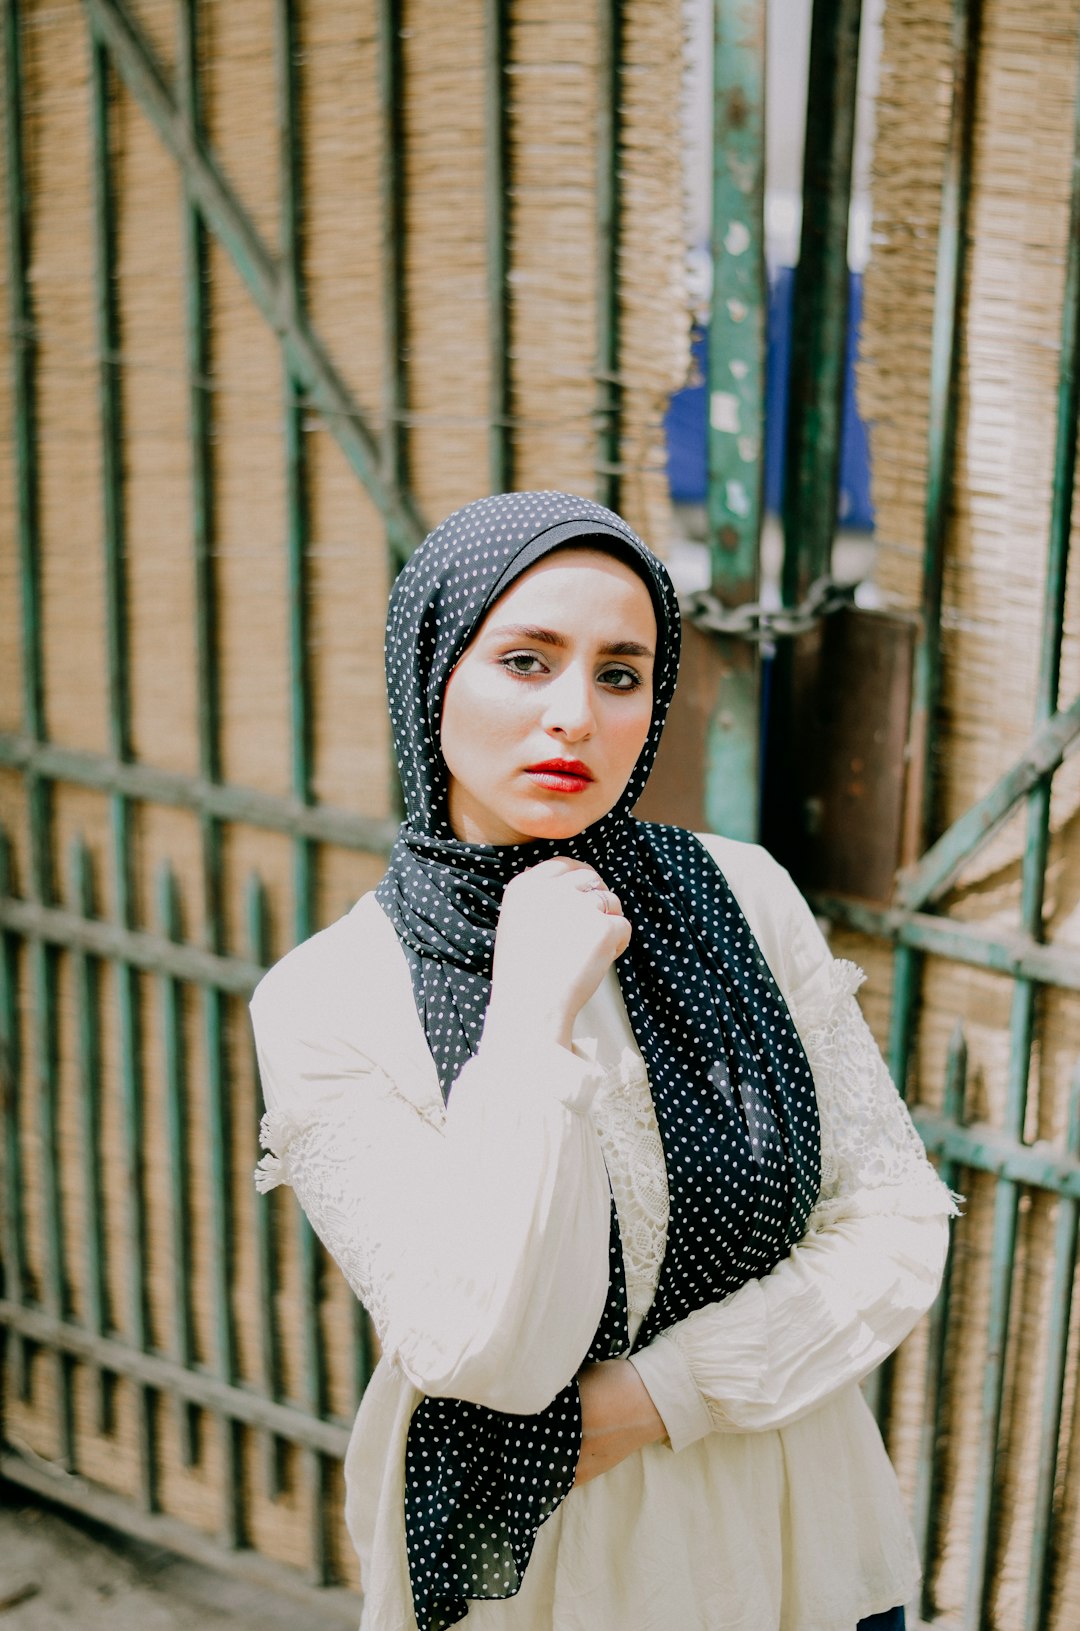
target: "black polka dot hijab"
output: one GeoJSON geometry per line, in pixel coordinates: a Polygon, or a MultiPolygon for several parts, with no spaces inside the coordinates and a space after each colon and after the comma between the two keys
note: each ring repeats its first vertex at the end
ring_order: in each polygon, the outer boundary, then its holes
{"type": "MultiPolygon", "coordinates": [[[[820,1183],[819,1130],[812,1076],[787,1007],[724,876],[695,836],[679,828],[638,821],[630,814],[654,761],[676,678],[680,633],[677,601],[666,569],[619,516],[594,502],[556,491],[487,497],[450,515],[426,540],[397,578],[389,608],[385,653],[391,714],[407,814],[376,897],[397,931],[409,964],[417,1007],[447,1097],[461,1068],[479,1045],[489,994],[494,938],[503,891],[515,874],[556,852],[589,862],[619,896],[635,932],[616,969],[633,1033],[646,1063],[665,1155],[670,1204],[667,1243],[656,1295],[634,1343],[639,1348],[684,1317],[772,1268],[802,1235],[820,1183]],[[456,838],[449,826],[446,771],[439,736],[443,693],[451,671],[496,600],[527,567],[569,543],[609,550],[632,566],[651,591],[658,627],[653,713],[648,739],[619,802],[603,818],[574,838],[503,846],[472,845],[456,838]]],[[[574,1380],[535,1416],[511,1416],[462,1401],[426,1398],[412,1415],[406,1451],[405,1522],[414,1609],[420,1631],[442,1631],[465,1617],[469,1599],[510,1597],[518,1591],[539,1529],[572,1487],[581,1441],[580,1402],[574,1380]]],[[[627,1307],[618,1225],[613,1206],[609,1294],[599,1328],[582,1363],[625,1354],[628,1348],[627,1307]]]]}

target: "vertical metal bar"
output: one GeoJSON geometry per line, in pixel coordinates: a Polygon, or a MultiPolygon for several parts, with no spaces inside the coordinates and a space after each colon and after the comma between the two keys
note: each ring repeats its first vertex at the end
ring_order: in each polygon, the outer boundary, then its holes
{"type": "MultiPolygon", "coordinates": [[[[80,949],[73,949],[71,959],[78,1032],[79,1084],[84,1201],[85,1323],[94,1336],[106,1336],[110,1325],[106,1271],[107,1248],[101,1162],[100,968],[98,959],[80,949]]],[[[88,919],[96,916],[92,858],[81,837],[71,845],[69,891],[72,910],[88,919]]],[[[98,1432],[106,1435],[115,1429],[115,1379],[107,1371],[98,1370],[98,1432]]]]}
{"type": "MultiPolygon", "coordinates": [[[[2,12],[4,56],[4,122],[6,154],[10,308],[12,337],[13,419],[16,508],[21,608],[23,729],[37,743],[46,739],[40,576],[40,539],[35,327],[30,278],[30,201],[23,148],[23,100],[25,84],[21,61],[20,8],[16,0],[9,0],[2,12]]],[[[25,773],[30,852],[28,888],[31,899],[42,905],[51,900],[51,790],[47,781],[30,768],[25,773]]],[[[48,952],[39,942],[30,947],[30,980],[36,1010],[47,1018],[51,987],[48,952]]],[[[31,1380],[27,1344],[19,1337],[15,1349],[21,1391],[27,1396],[31,1380]]]]}
{"type": "MultiPolygon", "coordinates": [[[[99,395],[101,423],[103,519],[110,748],[116,760],[131,758],[122,448],[122,411],[115,253],[115,208],[110,152],[109,85],[110,66],[105,45],[94,35],[90,43],[97,339],[100,362],[99,395]]],[[[143,1166],[142,1049],[139,978],[133,967],[117,961],[116,972],[128,1215],[129,1340],[144,1351],[150,1344],[146,1251],[146,1213],[143,1166]]],[[[109,797],[116,922],[124,928],[136,928],[131,810],[125,795],[116,792],[109,797]]],[[[142,1502],[147,1511],[156,1507],[156,1400],[150,1388],[136,1383],[142,1502]]]]}
{"type": "MultiPolygon", "coordinates": [[[[908,863],[923,853],[929,839],[933,809],[933,760],[941,679],[941,624],[946,540],[953,489],[963,341],[962,323],[966,268],[982,0],[953,0],[951,18],[952,89],[937,252],[929,393],[927,482],[925,504],[921,624],[915,648],[901,858],[908,863]]],[[[922,957],[910,946],[898,945],[894,955],[888,1050],[889,1068],[901,1095],[905,1096],[916,1028],[922,957]]],[[[876,1404],[879,1425],[887,1443],[892,1363],[881,1368],[876,1404]]]]}
{"type": "MultiPolygon", "coordinates": [[[[941,618],[946,536],[953,489],[962,343],[962,327],[977,78],[981,33],[981,0],[953,0],[951,20],[952,91],[937,254],[929,391],[928,458],[924,529],[924,564],[920,631],[915,649],[902,860],[913,862],[926,847],[932,817],[934,741],[941,672],[941,618]]],[[[899,945],[895,954],[888,1054],[891,1073],[902,1094],[906,1093],[922,959],[913,948],[899,945]]]]}
{"type": "MultiPolygon", "coordinates": [[[[210,782],[220,781],[220,723],[217,627],[217,589],[213,566],[212,396],[209,388],[211,315],[208,279],[208,234],[200,212],[189,191],[183,204],[183,239],[192,495],[192,536],[200,773],[210,782]]],[[[207,1093],[207,1128],[214,1260],[215,1366],[224,1380],[236,1381],[237,1371],[232,1286],[233,1248],[230,1164],[230,1118],[226,1080],[225,1003],[222,993],[207,986],[201,996],[207,1093]]],[[[204,942],[207,949],[222,955],[226,950],[221,822],[203,812],[200,822],[204,907],[204,942]]],[[[198,0],[182,0],[179,17],[177,96],[194,146],[202,142],[203,113],[198,68],[198,0]]],[[[224,1416],[218,1422],[225,1468],[223,1539],[233,1549],[244,1543],[244,1523],[241,1428],[224,1416]]],[[[193,1410],[184,1432],[186,1446],[194,1458],[199,1452],[193,1410]]]]}
{"type": "Polygon", "coordinates": [[[929,394],[928,457],[924,531],[924,564],[921,627],[915,653],[909,759],[911,781],[907,806],[906,860],[921,854],[931,822],[933,793],[932,758],[934,724],[940,689],[941,663],[940,629],[946,540],[953,489],[962,343],[962,314],[965,286],[977,76],[981,41],[981,0],[953,0],[951,23],[952,93],[937,254],[929,394]]]}
{"type": "Polygon", "coordinates": [[[783,513],[785,547],[781,587],[784,604],[796,604],[814,580],[829,572],[837,510],[841,423],[849,305],[848,234],[861,7],[861,0],[815,0],[812,16],[803,178],[801,240],[794,286],[783,513]]]}
{"type": "MultiPolygon", "coordinates": [[[[766,0],[714,0],[711,243],[712,284],[708,330],[707,520],[712,590],[725,605],[735,606],[757,598],[763,483],[766,282],[764,249],[765,76],[766,0]]],[[[706,821],[711,830],[754,841],[759,834],[760,670],[757,652],[748,642],[725,639],[721,647],[724,670],[723,705],[709,725],[706,749],[706,821]]]]}
{"type": "MultiPolygon", "coordinates": [[[[255,1212],[255,1231],[259,1279],[260,1342],[263,1384],[267,1395],[277,1403],[284,1399],[284,1382],[280,1333],[277,1312],[279,1281],[273,1197],[257,1197],[255,1212]]],[[[267,967],[271,959],[266,891],[260,879],[253,874],[249,879],[246,892],[246,910],[249,956],[259,967],[267,967]]],[[[285,1486],[285,1441],[272,1434],[266,1436],[266,1485],[273,1499],[280,1495],[285,1486]]],[[[258,1065],[255,1061],[255,1077],[258,1082],[258,1065]]]]}
{"type": "MultiPolygon", "coordinates": [[[[5,51],[9,179],[9,229],[11,233],[12,311],[14,322],[14,397],[23,648],[23,705],[26,728],[40,742],[45,731],[40,592],[38,486],[33,315],[29,289],[29,204],[22,146],[22,87],[18,8],[13,5],[5,9],[5,51]]],[[[56,950],[35,942],[30,951],[35,1080],[41,1160],[44,1301],[50,1312],[63,1319],[70,1310],[64,1259],[64,1213],[60,1178],[56,984],[58,962],[56,950]]],[[[53,895],[51,800],[48,785],[31,772],[26,779],[30,845],[30,897],[44,906],[51,903],[53,895]]],[[[68,1468],[73,1470],[75,1442],[72,1364],[63,1354],[54,1355],[60,1453],[68,1468]]]]}
{"type": "MultiPolygon", "coordinates": [[[[219,687],[217,653],[217,596],[212,564],[213,530],[213,494],[211,393],[209,389],[211,312],[208,296],[207,232],[200,212],[188,192],[183,204],[183,238],[186,342],[189,400],[189,433],[191,448],[192,518],[200,773],[208,781],[220,780],[219,687]]],[[[202,115],[198,76],[197,0],[182,0],[178,54],[178,97],[193,144],[201,143],[202,115]]],[[[217,922],[220,917],[220,860],[210,868],[206,851],[217,852],[217,824],[204,829],[204,866],[208,867],[207,916],[217,922]]]]}
{"type": "MultiPolygon", "coordinates": [[[[1034,1521],[1024,1626],[1026,1631],[1042,1631],[1048,1623],[1055,1487],[1059,1458],[1059,1443],[1077,1252],[1077,1231],[1080,1209],[1076,1200],[1060,1196],[1058,1201],[1054,1253],[1054,1270],[1047,1335],[1047,1357],[1034,1506],[1034,1521]]],[[[1072,1077],[1066,1147],[1073,1158],[1080,1158],[1080,1064],[1072,1077]]]]}
{"type": "Polygon", "coordinates": [[[513,485],[512,440],[509,418],[510,396],[508,268],[508,213],[509,209],[507,136],[508,122],[508,81],[506,71],[508,40],[507,0],[484,0],[485,56],[485,146],[487,217],[488,330],[490,353],[489,405],[490,431],[489,454],[489,483],[492,493],[508,491],[513,485]]]}
{"type": "Polygon", "coordinates": [[[597,176],[596,180],[597,248],[597,500],[617,511],[620,503],[621,473],[620,277],[619,272],[621,224],[621,124],[622,0],[598,0],[597,95],[597,176]]]}
{"type": "MultiPolygon", "coordinates": [[[[18,1010],[18,942],[14,935],[3,932],[0,936],[0,1108],[3,1120],[3,1252],[7,1295],[16,1303],[25,1304],[29,1293],[22,1193],[21,1125],[19,1111],[22,1067],[18,1010]]],[[[11,1334],[15,1386],[24,1402],[29,1394],[28,1359],[26,1345],[21,1338],[11,1334]]],[[[0,895],[7,897],[11,892],[11,847],[7,833],[0,828],[0,895]]]]}
{"type": "MultiPolygon", "coordinates": [[[[57,986],[58,956],[55,948],[39,944],[30,948],[35,998],[33,1017],[35,1084],[38,1106],[44,1252],[44,1302],[49,1311],[62,1320],[69,1313],[69,1297],[64,1255],[64,1213],[60,1177],[58,1039],[57,1034],[57,986]]],[[[74,1426],[71,1364],[66,1356],[58,1352],[55,1357],[61,1455],[67,1468],[74,1469],[74,1426]]]]}
{"type": "MultiPolygon", "coordinates": [[[[406,344],[404,282],[405,196],[401,0],[378,0],[379,71],[383,276],[383,422],[381,449],[383,478],[390,494],[403,494],[407,480],[407,446],[404,420],[407,408],[406,344]]],[[[388,548],[392,566],[402,564],[409,554],[408,541],[395,524],[393,511],[386,518],[388,548]]]]}
{"type": "Polygon", "coordinates": [[[734,605],[756,594],[763,485],[762,468],[764,410],[766,284],[764,250],[765,74],[766,7],[762,0],[713,0],[713,153],[711,241],[712,289],[708,330],[708,530],[714,591],[734,605]]]}
{"type": "MultiPolygon", "coordinates": [[[[408,400],[407,372],[405,358],[405,188],[401,0],[377,0],[379,91],[381,123],[380,153],[383,289],[383,418],[381,453],[383,482],[391,494],[404,495],[408,479],[408,452],[405,422],[408,400]]],[[[409,555],[409,542],[393,521],[398,507],[393,505],[386,515],[388,565],[391,579],[409,555]]],[[[391,742],[388,770],[391,813],[400,819],[405,814],[395,750],[391,742]]]]}
{"type": "MultiPolygon", "coordinates": [[[[190,1173],[188,1130],[187,1079],[182,983],[173,976],[162,975],[159,980],[164,1058],[164,1075],[170,1183],[170,1228],[172,1257],[173,1351],[178,1362],[189,1369],[195,1361],[191,1276],[190,1173]]],[[[166,864],[159,871],[157,891],[159,928],[162,936],[177,943],[183,939],[177,881],[171,867],[166,864]]],[[[177,1404],[183,1465],[193,1467],[199,1456],[198,1414],[194,1404],[180,1399],[177,1404]]]]}
{"type": "MultiPolygon", "coordinates": [[[[1045,722],[1057,709],[1076,468],[1076,442],[1080,412],[1080,95],[1075,110],[1073,173],[1060,351],[1054,474],[1043,607],[1043,631],[1035,704],[1035,725],[1045,722]]],[[[977,1476],[967,1614],[972,1627],[984,1620],[992,1573],[998,1498],[996,1474],[1020,1196],[1017,1184],[1001,1178],[997,1184],[992,1242],[992,1275],[977,1476]]],[[[1050,825],[1051,773],[1040,780],[1027,796],[1026,841],[1021,874],[1021,926],[1034,939],[1044,938],[1043,914],[1050,825]]],[[[1010,1051],[1004,1129],[1012,1138],[1022,1139],[1026,1116],[1038,987],[1029,978],[1016,979],[1010,1021],[1010,1051]]]]}
{"type": "MultiPolygon", "coordinates": [[[[913,1521],[923,1569],[919,1612],[929,1623],[935,1614],[932,1574],[937,1534],[937,1513],[942,1475],[938,1450],[942,1432],[946,1352],[948,1347],[953,1255],[948,1253],[941,1288],[930,1311],[913,1521]]],[[[943,1109],[946,1118],[959,1127],[964,1122],[967,1079],[967,1046],[962,1024],[958,1021],[949,1043],[943,1109]]],[[[958,1163],[947,1159],[940,1162],[940,1177],[951,1190],[958,1186],[958,1163]]]]}
{"type": "MultiPolygon", "coordinates": [[[[1077,97],[1069,242],[1064,295],[1049,557],[1044,602],[1037,717],[1044,720],[1055,709],[1059,687],[1065,592],[1074,501],[1078,404],[1078,320],[1080,316],[1080,101],[1077,97]]],[[[1024,1631],[1035,1631],[1045,1623],[1049,1599],[1053,1502],[1077,1245],[1078,1203],[1062,1198],[1058,1204],[1054,1271],[1033,1539],[1024,1631]]],[[[1033,912],[1037,896],[1040,923],[1048,832],[1051,780],[1049,776],[1030,794],[1028,808],[1028,843],[1024,860],[1024,884],[1033,912]]],[[[1067,1146],[1071,1154],[1080,1155],[1080,1064],[1073,1076],[1067,1146]]]]}
{"type": "MultiPolygon", "coordinates": [[[[292,769],[292,793],[302,803],[311,803],[310,665],[308,631],[309,596],[307,546],[308,517],[306,460],[301,393],[285,365],[285,436],[292,769]]],[[[297,25],[295,0],[274,0],[277,47],[281,198],[281,263],[291,309],[298,313],[303,305],[300,106],[297,68],[297,25]]],[[[320,1315],[322,1258],[319,1243],[305,1217],[297,1214],[304,1340],[304,1403],[312,1413],[322,1417],[326,1409],[326,1364],[320,1315]]],[[[317,1451],[308,1455],[309,1503],[313,1579],[319,1584],[331,1583],[332,1556],[327,1507],[327,1462],[317,1451]]],[[[294,937],[299,943],[313,933],[317,851],[312,840],[298,836],[294,841],[294,937]]]]}
{"type": "Polygon", "coordinates": [[[25,171],[22,136],[24,79],[21,61],[19,0],[9,0],[3,9],[4,49],[4,118],[6,149],[10,316],[12,336],[13,417],[17,518],[22,615],[23,662],[22,666],[24,730],[37,741],[45,738],[45,714],[41,635],[37,445],[36,428],[36,340],[30,281],[30,203],[25,171]]]}

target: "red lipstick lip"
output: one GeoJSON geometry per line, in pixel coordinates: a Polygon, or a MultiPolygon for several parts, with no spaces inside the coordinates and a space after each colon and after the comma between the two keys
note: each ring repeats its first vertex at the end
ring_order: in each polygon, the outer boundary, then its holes
{"type": "Polygon", "coordinates": [[[542,772],[572,776],[578,777],[585,781],[591,782],[594,778],[586,765],[579,761],[564,759],[553,759],[525,767],[527,773],[542,772]]]}

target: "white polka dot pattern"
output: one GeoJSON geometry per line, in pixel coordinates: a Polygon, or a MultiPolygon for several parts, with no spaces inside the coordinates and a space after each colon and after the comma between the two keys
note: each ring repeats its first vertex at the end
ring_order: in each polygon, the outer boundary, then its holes
{"type": "MultiPolygon", "coordinates": [[[[446,1095],[480,1039],[490,988],[491,959],[502,893],[513,875],[556,851],[590,862],[620,897],[635,934],[616,968],[632,1029],[648,1069],[667,1171],[669,1210],[667,1241],[657,1289],[634,1346],[772,1268],[803,1232],[819,1186],[819,1133],[813,1081],[794,1024],[726,879],[696,838],[681,829],[638,822],[629,814],[651,768],[676,679],[680,633],[677,600],[665,569],[619,517],[590,501],[558,493],[499,494],[454,513],[432,534],[398,578],[391,601],[386,652],[391,711],[408,816],[378,895],[407,953],[419,1012],[446,1095]],[[446,773],[437,738],[443,691],[450,672],[484,615],[518,567],[573,539],[593,538],[625,559],[648,584],[657,614],[659,642],[651,732],[623,796],[605,818],[572,839],[494,848],[454,839],[446,816],[446,773]]],[[[572,1485],[580,1444],[580,1402],[573,1382],[545,1410],[532,1417],[503,1416],[457,1400],[424,1399],[412,1418],[407,1445],[405,1519],[414,1608],[421,1631],[440,1631],[465,1617],[469,1598],[507,1597],[518,1591],[537,1531],[572,1485]]],[[[613,1207],[609,1299],[587,1359],[625,1352],[628,1333],[622,1254],[613,1207]]]]}

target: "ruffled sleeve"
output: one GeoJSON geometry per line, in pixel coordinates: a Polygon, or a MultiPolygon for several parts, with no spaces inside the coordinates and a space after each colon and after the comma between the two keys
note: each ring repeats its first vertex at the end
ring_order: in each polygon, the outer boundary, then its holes
{"type": "Polygon", "coordinates": [[[522,1061],[483,1049],[462,1071],[445,1112],[437,1095],[429,1100],[411,1083],[399,1083],[371,1059],[355,992],[335,992],[341,970],[308,941],[302,962],[280,964],[256,994],[252,1010],[266,1110],[256,1186],[263,1191],[288,1183],[317,1233],[374,1319],[385,1355],[424,1393],[463,1399],[508,1412],[529,1414],[545,1407],[576,1373],[596,1329],[607,1291],[610,1196],[603,1159],[587,1113],[596,1086],[595,1068],[555,1045],[522,1061]]]}
{"type": "Polygon", "coordinates": [[[781,886],[793,895],[784,957],[777,951],[775,964],[814,1073],[821,1123],[822,1180],[819,1200],[802,1241],[770,1273],[678,1323],[633,1359],[678,1449],[711,1430],[758,1431],[786,1426],[868,1373],[898,1345],[929,1307],[939,1287],[956,1199],[938,1179],[887,1069],[854,995],[865,977],[853,963],[833,959],[805,903],[783,873],[781,886]]]}

